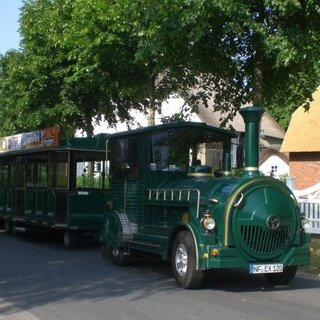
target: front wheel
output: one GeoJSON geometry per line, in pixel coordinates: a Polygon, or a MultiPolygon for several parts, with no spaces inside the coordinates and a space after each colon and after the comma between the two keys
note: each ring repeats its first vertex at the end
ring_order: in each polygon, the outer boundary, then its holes
{"type": "Polygon", "coordinates": [[[110,251],[108,247],[106,245],[102,244],[101,247],[101,254],[103,259],[106,260],[110,258],[110,251]]]}
{"type": "Polygon", "coordinates": [[[186,231],[181,231],[176,237],[173,244],[172,257],[172,268],[174,276],[178,285],[183,288],[188,289],[197,288],[202,284],[204,277],[204,271],[196,269],[196,253],[195,244],[192,236],[190,232],[186,231]]]}
{"type": "Polygon", "coordinates": [[[275,273],[265,274],[266,279],[273,285],[284,285],[290,283],[294,278],[296,274],[297,270],[297,266],[287,266],[289,267],[285,267],[282,273],[275,273]]]}

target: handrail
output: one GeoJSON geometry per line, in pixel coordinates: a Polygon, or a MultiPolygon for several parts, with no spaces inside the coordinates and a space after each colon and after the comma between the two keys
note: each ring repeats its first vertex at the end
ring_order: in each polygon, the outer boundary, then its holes
{"type": "Polygon", "coordinates": [[[148,200],[165,201],[191,201],[191,197],[195,192],[196,196],[196,215],[197,219],[199,217],[200,205],[200,190],[198,189],[147,189],[148,196],[148,200]]]}

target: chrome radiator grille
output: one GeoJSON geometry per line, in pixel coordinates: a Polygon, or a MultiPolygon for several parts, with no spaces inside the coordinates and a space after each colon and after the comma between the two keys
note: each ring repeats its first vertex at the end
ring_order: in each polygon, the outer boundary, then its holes
{"type": "Polygon", "coordinates": [[[286,242],[290,239],[291,227],[290,225],[282,226],[277,230],[274,231],[265,229],[260,226],[252,225],[241,225],[240,231],[242,239],[246,246],[255,252],[260,254],[265,254],[272,253],[278,250],[284,246],[286,242]]]}

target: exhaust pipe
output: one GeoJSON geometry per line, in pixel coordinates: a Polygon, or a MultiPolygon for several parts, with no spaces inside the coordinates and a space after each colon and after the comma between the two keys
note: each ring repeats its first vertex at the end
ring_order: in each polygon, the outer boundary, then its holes
{"type": "Polygon", "coordinates": [[[260,128],[260,124],[261,118],[264,113],[264,111],[261,107],[254,106],[250,107],[245,107],[241,108],[239,112],[242,116],[245,123],[245,165],[244,169],[246,173],[252,176],[259,175],[259,144],[260,128]]]}

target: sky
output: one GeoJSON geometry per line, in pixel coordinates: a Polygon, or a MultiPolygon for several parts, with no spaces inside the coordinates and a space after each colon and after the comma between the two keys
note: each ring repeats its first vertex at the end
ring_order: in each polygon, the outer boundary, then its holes
{"type": "Polygon", "coordinates": [[[19,42],[20,38],[18,30],[19,28],[19,8],[23,5],[23,0],[0,0],[0,54],[5,54],[8,50],[13,49],[19,49],[19,42]]]}

